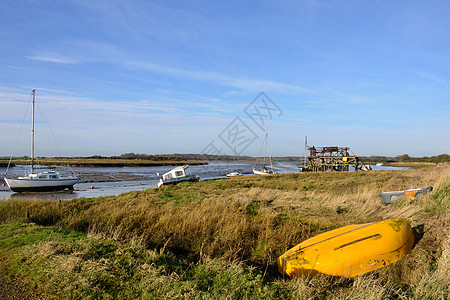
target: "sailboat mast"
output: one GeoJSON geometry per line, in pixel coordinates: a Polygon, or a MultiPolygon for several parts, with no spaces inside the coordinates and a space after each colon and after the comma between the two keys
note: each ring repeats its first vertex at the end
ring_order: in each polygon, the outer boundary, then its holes
{"type": "Polygon", "coordinates": [[[265,140],[265,144],[264,148],[265,146],[264,158],[264,162],[263,166],[264,168],[266,164],[266,160],[267,146],[267,140],[268,132],[266,132],[265,140]]]}
{"type": "Polygon", "coordinates": [[[305,147],[304,162],[304,168],[308,167],[307,166],[307,136],[305,136],[305,147]]]}
{"type": "Polygon", "coordinates": [[[32,94],[32,127],[31,136],[32,134],[31,143],[31,173],[34,173],[34,148],[35,144],[34,139],[35,134],[34,130],[34,126],[35,108],[35,89],[33,89],[32,94]]]}
{"type": "Polygon", "coordinates": [[[236,145],[234,149],[233,164],[233,171],[235,171],[235,164],[236,150],[236,145]]]}

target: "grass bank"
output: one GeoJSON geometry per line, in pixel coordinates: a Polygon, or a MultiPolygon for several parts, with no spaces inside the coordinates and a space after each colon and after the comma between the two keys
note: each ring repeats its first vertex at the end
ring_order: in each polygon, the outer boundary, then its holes
{"type": "Polygon", "coordinates": [[[428,162],[395,162],[393,163],[388,163],[384,164],[385,166],[402,167],[408,167],[416,169],[427,168],[431,167],[435,167],[437,164],[438,163],[428,162]]]}
{"type": "Polygon", "coordinates": [[[449,294],[448,265],[443,257],[443,246],[450,223],[450,165],[443,164],[428,168],[397,171],[283,174],[272,177],[251,176],[172,186],[129,193],[117,196],[65,201],[36,201],[10,200],[0,202],[0,274],[9,278],[20,278],[49,298],[169,298],[228,299],[283,298],[378,299],[382,298],[445,299],[449,294]],[[350,224],[383,220],[391,217],[403,217],[408,219],[417,232],[418,240],[413,250],[402,260],[383,269],[347,281],[334,281],[324,276],[307,279],[287,280],[276,271],[276,258],[294,245],[321,232],[350,224]],[[386,207],[377,196],[380,191],[400,190],[428,186],[435,187],[432,193],[415,201],[403,197],[386,207]]]}

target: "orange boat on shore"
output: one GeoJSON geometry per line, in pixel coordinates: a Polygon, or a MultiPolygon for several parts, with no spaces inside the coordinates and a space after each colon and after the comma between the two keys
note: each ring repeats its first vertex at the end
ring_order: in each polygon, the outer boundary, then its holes
{"type": "Polygon", "coordinates": [[[280,272],[292,278],[300,276],[313,276],[319,273],[338,277],[351,278],[386,266],[405,256],[413,247],[415,240],[413,231],[408,221],[402,218],[397,218],[374,223],[347,226],[320,234],[301,243],[289,250],[278,258],[278,267],[280,272]]]}

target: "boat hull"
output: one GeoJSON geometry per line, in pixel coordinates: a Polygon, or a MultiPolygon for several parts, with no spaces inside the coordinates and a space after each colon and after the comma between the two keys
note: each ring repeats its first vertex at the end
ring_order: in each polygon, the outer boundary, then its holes
{"type": "Polygon", "coordinates": [[[269,171],[264,172],[264,171],[253,169],[253,173],[256,175],[264,175],[268,176],[271,175],[275,175],[275,172],[269,171]]]}
{"type": "Polygon", "coordinates": [[[232,172],[225,175],[228,177],[234,177],[240,176],[244,175],[238,172],[232,172]]]}
{"type": "Polygon", "coordinates": [[[289,250],[278,258],[278,269],[283,274],[287,274],[290,278],[302,276],[307,276],[311,277],[319,273],[338,277],[351,278],[386,266],[398,260],[404,256],[412,249],[415,240],[413,231],[407,220],[401,218],[397,218],[375,223],[347,226],[320,234],[301,243],[289,250]]]}
{"type": "Polygon", "coordinates": [[[25,179],[12,179],[4,178],[5,181],[10,189],[15,192],[42,192],[55,191],[67,189],[73,189],[74,184],[78,183],[78,178],[72,178],[52,180],[47,180],[25,179]]]}
{"type": "Polygon", "coordinates": [[[415,200],[420,197],[432,191],[433,187],[429,187],[425,188],[411,189],[409,190],[401,191],[383,192],[379,194],[379,195],[385,204],[389,204],[393,202],[397,198],[405,196],[409,196],[411,200],[415,200]]]}
{"type": "Polygon", "coordinates": [[[162,181],[162,180],[159,181],[157,186],[158,188],[167,185],[174,185],[183,182],[199,182],[200,180],[199,176],[195,175],[188,175],[183,177],[177,178],[173,178],[162,181]]]}

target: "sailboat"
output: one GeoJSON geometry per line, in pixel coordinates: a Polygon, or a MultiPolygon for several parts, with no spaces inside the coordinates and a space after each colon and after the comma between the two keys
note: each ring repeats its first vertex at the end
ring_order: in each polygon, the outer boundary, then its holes
{"type": "Polygon", "coordinates": [[[238,171],[235,168],[236,151],[236,150],[236,146],[234,150],[233,163],[233,171],[225,175],[228,177],[232,177],[241,176],[243,175],[238,171]]]}
{"type": "Polygon", "coordinates": [[[35,91],[33,88],[32,95],[32,120],[31,143],[31,172],[26,176],[14,178],[4,178],[5,182],[12,191],[17,192],[29,192],[54,191],[68,189],[73,189],[73,185],[77,183],[79,179],[77,176],[64,176],[54,171],[40,172],[35,173],[34,159],[35,133],[34,127],[35,103],[35,91]]]}
{"type": "Polygon", "coordinates": [[[266,135],[257,158],[253,167],[253,173],[256,175],[273,175],[277,173],[273,170],[273,168],[270,154],[270,150],[267,147],[267,141],[268,133],[266,133],[266,135]],[[265,149],[264,156],[260,166],[261,167],[257,168],[258,160],[261,153],[261,151],[264,146],[265,149]],[[267,159],[270,165],[270,169],[267,165],[266,166],[267,162],[267,159]],[[266,158],[267,153],[268,153],[268,157],[266,158]]]}

